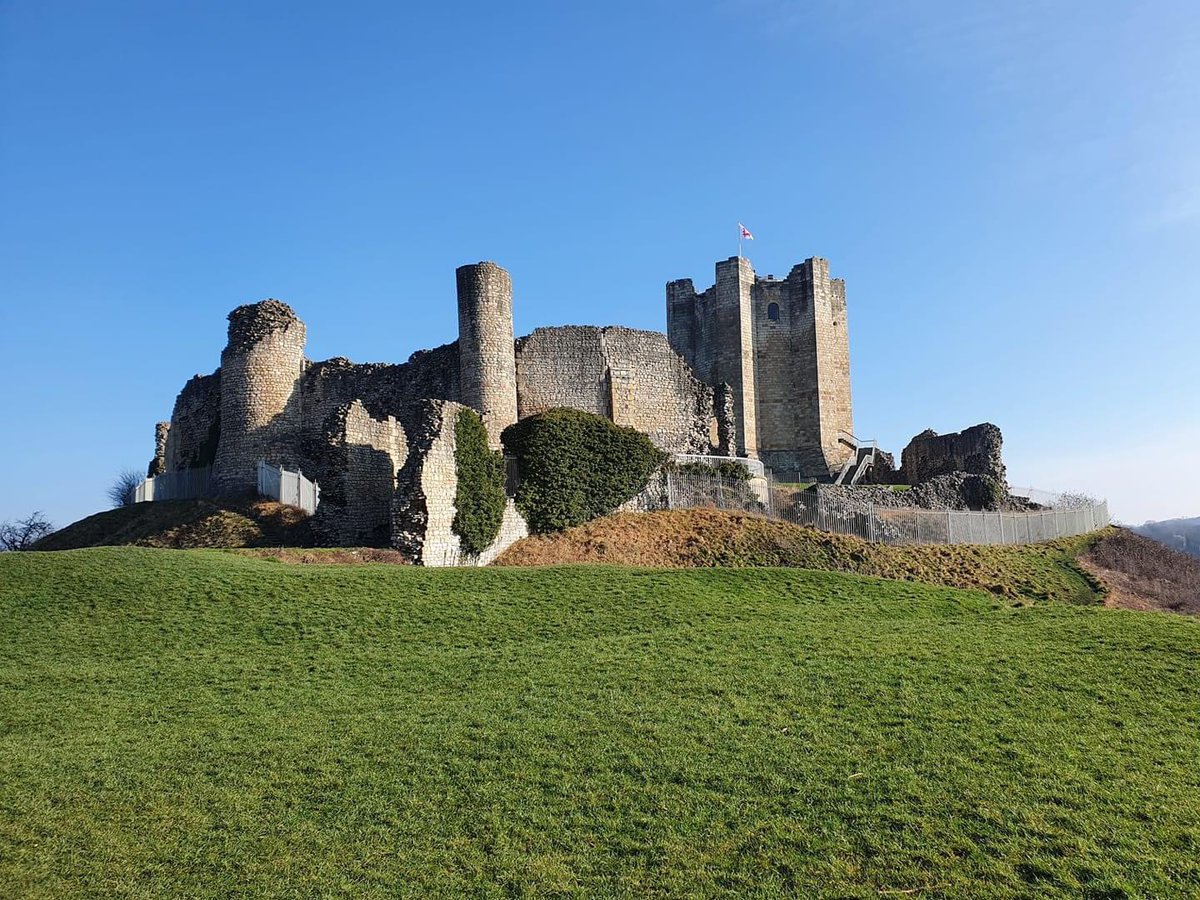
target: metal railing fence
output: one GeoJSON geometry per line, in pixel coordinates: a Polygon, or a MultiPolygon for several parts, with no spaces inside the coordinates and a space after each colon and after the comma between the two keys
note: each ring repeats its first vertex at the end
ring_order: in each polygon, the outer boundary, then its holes
{"type": "Polygon", "coordinates": [[[845,498],[831,499],[820,493],[782,486],[769,479],[736,480],[714,475],[665,471],[653,481],[636,504],[641,510],[703,508],[751,512],[821,530],[857,536],[869,541],[890,544],[1024,544],[1083,534],[1105,527],[1110,521],[1106,502],[1076,508],[1027,511],[975,511],[885,507],[845,498]]]}
{"type": "Polygon", "coordinates": [[[765,476],[765,464],[760,460],[741,457],[691,454],[678,453],[673,456],[674,462],[686,465],[703,465],[711,467],[716,467],[726,463],[733,463],[741,465],[748,470],[752,476],[765,476]]]}

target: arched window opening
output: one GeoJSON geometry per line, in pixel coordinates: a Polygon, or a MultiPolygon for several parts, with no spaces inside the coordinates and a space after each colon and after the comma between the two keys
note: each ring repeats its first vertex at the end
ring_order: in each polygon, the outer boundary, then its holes
{"type": "Polygon", "coordinates": [[[780,317],[780,309],[778,303],[773,302],[768,305],[767,312],[768,319],[772,321],[779,321],[780,317]]]}

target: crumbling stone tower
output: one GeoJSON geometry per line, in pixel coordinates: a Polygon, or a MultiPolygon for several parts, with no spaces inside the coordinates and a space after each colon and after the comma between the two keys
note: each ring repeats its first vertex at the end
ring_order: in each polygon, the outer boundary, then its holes
{"type": "Polygon", "coordinates": [[[735,257],[716,264],[716,278],[714,286],[697,295],[691,278],[674,281],[667,284],[668,334],[670,346],[688,362],[701,380],[712,386],[729,385],[732,391],[736,455],[754,458],[758,456],[756,369],[754,349],[754,310],[753,297],[754,271],[748,259],[735,257]]]}
{"type": "Polygon", "coordinates": [[[221,494],[234,495],[251,492],[257,487],[257,463],[264,459],[275,464],[289,464],[295,455],[291,449],[299,424],[298,404],[293,402],[296,384],[303,371],[306,328],[288,304],[270,299],[258,303],[236,307],[229,315],[228,342],[221,356],[220,435],[213,472],[221,494]]]}
{"type": "Polygon", "coordinates": [[[845,281],[829,278],[828,260],[813,257],[794,267],[784,280],[756,276],[749,260],[733,257],[716,265],[716,285],[698,294],[689,278],[667,284],[668,330],[671,346],[691,364],[700,378],[715,386],[727,382],[734,396],[735,444],[739,455],[757,456],[780,477],[824,479],[837,472],[854,451],[846,438],[853,430],[845,281]]]}
{"type": "Polygon", "coordinates": [[[512,282],[508,272],[492,261],[459,267],[456,272],[459,330],[458,341],[462,402],[478,411],[482,417],[493,448],[500,448],[500,435],[504,428],[517,421],[517,384],[512,309],[512,282]]]}

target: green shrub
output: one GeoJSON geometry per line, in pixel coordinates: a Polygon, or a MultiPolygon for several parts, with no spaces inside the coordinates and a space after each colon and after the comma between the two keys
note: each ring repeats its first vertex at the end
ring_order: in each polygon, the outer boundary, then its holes
{"type": "Polygon", "coordinates": [[[455,499],[456,513],[451,529],[460,537],[463,549],[470,554],[479,554],[494,542],[499,533],[506,503],[505,484],[505,465],[503,455],[489,448],[487,431],[479,415],[474,410],[462,409],[455,422],[457,491],[455,499]]]}
{"type": "Polygon", "coordinates": [[[506,450],[518,459],[520,479],[515,502],[534,532],[558,531],[610,513],[639,493],[655,470],[664,463],[668,455],[656,448],[645,434],[589,413],[560,407],[526,418],[504,430],[502,438],[506,450]]]}

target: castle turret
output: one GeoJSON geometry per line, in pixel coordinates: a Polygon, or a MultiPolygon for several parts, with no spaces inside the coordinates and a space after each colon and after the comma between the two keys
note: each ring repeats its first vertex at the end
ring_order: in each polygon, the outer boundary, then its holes
{"type": "Polygon", "coordinates": [[[491,261],[459,267],[456,271],[459,324],[459,346],[462,402],[481,413],[492,447],[499,448],[502,429],[517,421],[517,392],[512,307],[512,283],[508,272],[491,261]]]}
{"type": "Polygon", "coordinates": [[[257,464],[261,459],[277,465],[293,463],[299,417],[294,398],[295,385],[304,367],[305,326],[287,304],[272,299],[238,307],[229,314],[228,343],[221,357],[220,436],[213,469],[218,489],[222,494],[233,495],[253,492],[257,483],[257,464]]]}

